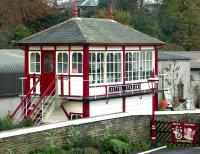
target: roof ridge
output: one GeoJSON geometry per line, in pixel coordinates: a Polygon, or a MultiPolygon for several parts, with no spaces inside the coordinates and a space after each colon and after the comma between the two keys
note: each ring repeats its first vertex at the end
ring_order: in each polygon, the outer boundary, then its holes
{"type": "Polygon", "coordinates": [[[74,20],[76,24],[76,25],[80,32],[82,37],[83,37],[83,38],[85,42],[86,44],[87,42],[87,40],[84,34],[79,26],[80,25],[76,22],[79,20],[74,20]]]}

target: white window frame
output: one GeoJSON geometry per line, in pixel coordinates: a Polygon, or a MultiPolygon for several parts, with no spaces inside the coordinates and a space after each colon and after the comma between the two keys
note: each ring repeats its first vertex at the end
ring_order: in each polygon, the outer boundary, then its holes
{"type": "MultiPolygon", "coordinates": [[[[133,53],[139,53],[139,62],[138,66],[139,64],[138,68],[139,66],[138,73],[138,79],[136,80],[127,80],[127,75],[126,77],[125,81],[126,83],[139,82],[146,82],[150,76],[150,73],[147,77],[147,71],[153,70],[155,66],[153,65],[155,65],[155,61],[154,54],[155,54],[154,50],[141,50],[143,51],[139,50],[141,51],[126,51],[125,54],[126,55],[126,53],[132,53],[133,56],[133,53]],[[151,52],[151,60],[149,59],[147,59],[147,53],[150,52],[151,52]],[[147,69],[146,66],[147,68],[147,63],[149,63],[150,64],[151,62],[151,66],[150,67],[152,68],[147,69]],[[145,72],[144,77],[143,79],[143,71],[145,72]],[[145,57],[145,58],[142,57],[143,53],[145,57]],[[141,69],[142,67],[142,71],[141,69]]],[[[125,70],[126,74],[127,74],[127,70],[125,66],[125,70]]],[[[125,64],[126,62],[126,57],[125,58],[125,64]]],[[[133,71],[132,74],[133,76],[133,71]]]]}
{"type": "MultiPolygon", "coordinates": [[[[68,51],[57,51],[56,54],[56,74],[61,75],[62,74],[66,75],[69,74],[69,56],[68,51]],[[58,63],[59,63],[61,62],[58,62],[58,54],[59,54],[62,53],[63,55],[63,53],[67,54],[67,66],[68,72],[67,73],[63,73],[63,67],[62,68],[62,73],[59,73],[58,70],[58,63]]],[[[63,61],[61,63],[62,63],[62,67],[63,65],[63,61]]]]}
{"type": "MultiPolygon", "coordinates": [[[[29,61],[28,59],[29,67],[29,74],[41,74],[41,52],[39,51],[29,51],[29,61]],[[37,52],[40,56],[40,63],[39,61],[40,65],[40,71],[38,72],[32,72],[31,69],[31,54],[34,53],[36,54],[37,52]]],[[[36,65],[36,62],[35,63],[36,65]]]]}
{"type": "Polygon", "coordinates": [[[83,52],[81,51],[71,51],[70,56],[70,73],[73,75],[82,75],[83,73],[83,52]],[[82,57],[82,63],[81,61],[82,68],[82,72],[80,73],[74,73],[72,69],[73,60],[72,62],[73,56],[72,58],[73,54],[74,53],[81,53],[82,57]]]}
{"type": "Polygon", "coordinates": [[[103,53],[104,55],[104,82],[100,83],[96,83],[95,81],[95,83],[91,83],[91,82],[90,80],[90,85],[94,86],[101,85],[109,85],[118,84],[122,84],[123,80],[123,55],[122,51],[104,51],[106,50],[102,51],[96,51],[98,50],[94,51],[95,50],[89,52],[92,53],[97,53],[95,54],[99,53],[103,53]],[[120,53],[121,61],[121,74],[120,81],[118,82],[107,82],[107,54],[110,53],[114,53],[114,54],[116,53],[120,53]]]}

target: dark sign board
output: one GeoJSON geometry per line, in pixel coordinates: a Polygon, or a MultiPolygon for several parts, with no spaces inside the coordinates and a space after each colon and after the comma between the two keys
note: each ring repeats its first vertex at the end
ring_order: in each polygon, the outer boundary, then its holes
{"type": "Polygon", "coordinates": [[[171,138],[172,142],[182,143],[186,143],[195,144],[196,142],[197,128],[196,124],[179,123],[172,123],[171,127],[172,131],[172,135],[171,138]]]}
{"type": "Polygon", "coordinates": [[[133,84],[129,85],[124,85],[114,86],[110,86],[108,87],[108,91],[109,93],[122,92],[131,91],[140,90],[141,85],[139,84],[133,84]]]}

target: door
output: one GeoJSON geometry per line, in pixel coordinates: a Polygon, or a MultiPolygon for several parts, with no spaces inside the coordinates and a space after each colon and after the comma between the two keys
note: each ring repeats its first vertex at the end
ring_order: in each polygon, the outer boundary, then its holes
{"type": "MultiPolygon", "coordinates": [[[[55,78],[55,52],[53,51],[42,51],[42,55],[41,60],[42,61],[41,66],[41,94],[45,94],[44,93],[53,81],[55,78]]],[[[54,82],[51,88],[50,88],[46,94],[47,95],[54,95],[55,93],[55,84],[54,82]]]]}

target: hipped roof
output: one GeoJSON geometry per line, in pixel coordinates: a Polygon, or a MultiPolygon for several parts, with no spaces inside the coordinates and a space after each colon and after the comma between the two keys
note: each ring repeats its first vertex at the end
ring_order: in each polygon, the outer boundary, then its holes
{"type": "Polygon", "coordinates": [[[165,44],[162,41],[140,32],[134,29],[119,23],[113,20],[107,19],[84,18],[71,18],[71,19],[40,32],[33,35],[18,42],[19,45],[36,44],[126,44],[135,45],[142,44],[146,45],[151,44],[157,45],[161,45],[165,44]]]}

